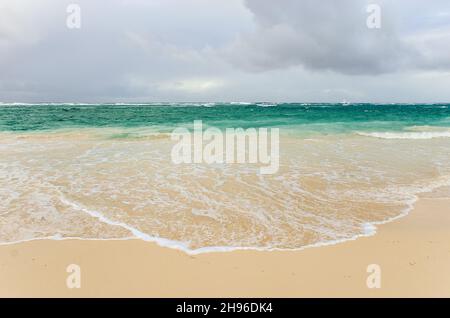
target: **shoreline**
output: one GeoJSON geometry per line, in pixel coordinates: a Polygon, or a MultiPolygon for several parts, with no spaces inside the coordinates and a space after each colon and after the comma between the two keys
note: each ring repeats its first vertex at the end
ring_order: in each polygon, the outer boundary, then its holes
{"type": "Polygon", "coordinates": [[[191,249],[187,247],[185,242],[172,240],[170,239],[151,236],[143,233],[136,229],[119,222],[112,221],[101,215],[87,213],[94,218],[102,219],[104,223],[125,228],[131,232],[139,232],[139,235],[121,238],[91,238],[69,237],[63,237],[53,236],[38,238],[27,239],[18,241],[0,243],[0,247],[37,241],[141,241],[157,245],[158,247],[170,249],[183,252],[187,255],[195,256],[196,255],[216,253],[224,253],[242,251],[269,252],[299,252],[307,249],[324,247],[328,246],[332,246],[365,237],[370,237],[376,235],[379,226],[389,223],[407,216],[413,210],[418,198],[417,198],[408,203],[408,207],[398,215],[382,221],[367,222],[363,224],[363,228],[370,227],[370,233],[361,233],[348,238],[316,243],[297,248],[288,249],[276,248],[252,247],[218,246],[204,247],[196,249],[191,249]]]}
{"type": "Polygon", "coordinates": [[[0,246],[0,297],[47,297],[263,297],[411,297],[439,297],[450,296],[450,216],[450,199],[419,199],[406,216],[378,226],[376,234],[336,244],[293,251],[265,251],[243,250],[197,254],[193,255],[137,239],[115,240],[48,240],[42,239],[0,246]],[[379,264],[382,272],[382,288],[370,289],[366,287],[367,266],[371,264],[379,264]],[[82,288],[69,290],[66,285],[67,276],[66,267],[71,264],[78,264],[81,268],[82,288]]]}

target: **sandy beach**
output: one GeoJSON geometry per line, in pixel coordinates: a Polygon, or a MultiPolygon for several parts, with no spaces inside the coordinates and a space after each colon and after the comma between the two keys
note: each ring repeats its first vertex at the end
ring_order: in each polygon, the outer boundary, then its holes
{"type": "MultiPolygon", "coordinates": [[[[87,298],[181,298],[450,297],[450,53],[450,1],[385,1],[231,0],[109,1],[105,11],[105,2],[87,0],[65,1],[0,0],[0,297],[87,298]]],[[[257,312],[255,308],[236,308],[236,312],[257,312]]]]}
{"type": "Polygon", "coordinates": [[[441,297],[450,295],[450,199],[422,199],[417,202],[414,210],[407,216],[379,227],[376,235],[334,245],[289,252],[277,251],[273,252],[241,251],[192,255],[139,240],[111,241],[66,240],[62,241],[41,240],[0,246],[0,297],[33,297],[37,296],[80,297],[294,297],[334,296],[354,297],[441,297]],[[81,289],[70,289],[66,287],[67,274],[66,269],[69,264],[78,264],[81,269],[81,289]],[[365,283],[369,275],[366,271],[369,264],[378,264],[381,269],[381,289],[369,289],[365,283]]]}

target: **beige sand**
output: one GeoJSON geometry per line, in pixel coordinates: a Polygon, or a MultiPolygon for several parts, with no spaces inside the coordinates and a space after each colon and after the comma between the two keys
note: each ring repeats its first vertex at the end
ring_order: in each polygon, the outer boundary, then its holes
{"type": "Polygon", "coordinates": [[[57,241],[34,241],[0,247],[0,296],[60,296],[65,297],[138,296],[217,297],[240,296],[249,297],[280,296],[284,297],[325,296],[359,296],[368,297],[395,296],[450,296],[450,199],[421,199],[411,214],[394,222],[380,226],[377,235],[336,245],[291,252],[266,252],[244,251],[204,254],[193,256],[138,240],[122,241],[81,241],[77,240],[57,241]],[[81,266],[81,289],[67,289],[66,284],[66,268],[71,262],[81,266]],[[366,269],[369,264],[380,264],[382,272],[380,289],[369,289],[366,285],[367,274],[366,269]]]}

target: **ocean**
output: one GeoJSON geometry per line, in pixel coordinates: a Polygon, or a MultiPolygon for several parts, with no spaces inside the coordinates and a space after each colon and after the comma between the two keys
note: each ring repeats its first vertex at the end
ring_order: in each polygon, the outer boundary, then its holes
{"type": "Polygon", "coordinates": [[[313,104],[303,103],[167,103],[133,104],[12,104],[2,103],[0,109],[0,242],[5,244],[36,239],[140,239],[192,253],[241,249],[270,250],[293,250],[336,243],[376,233],[376,224],[387,222],[407,214],[418,197],[450,197],[450,104],[313,104]],[[170,158],[174,142],[170,136],[174,128],[185,127],[191,129],[195,120],[201,120],[205,128],[280,128],[280,168],[274,175],[260,175],[255,164],[174,164],[170,158]]]}

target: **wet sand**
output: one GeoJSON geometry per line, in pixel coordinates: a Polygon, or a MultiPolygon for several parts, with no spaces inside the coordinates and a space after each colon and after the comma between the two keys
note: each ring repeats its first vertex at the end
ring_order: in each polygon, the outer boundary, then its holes
{"type": "Polygon", "coordinates": [[[334,245],[287,252],[277,251],[272,252],[242,251],[189,255],[179,251],[160,247],[155,244],[138,240],[118,241],[95,241],[69,240],[61,241],[41,240],[0,246],[0,296],[47,297],[53,296],[64,297],[282,297],[340,296],[345,297],[386,297],[399,296],[450,297],[450,199],[420,199],[411,213],[407,216],[379,227],[376,235],[334,245]],[[65,285],[68,274],[65,270],[69,264],[78,264],[81,268],[81,289],[70,289],[65,285]],[[365,283],[369,275],[366,270],[369,264],[378,264],[381,269],[381,289],[369,289],[365,283]]]}

